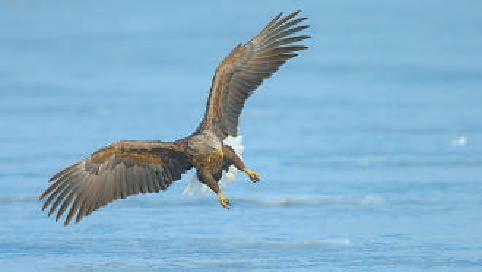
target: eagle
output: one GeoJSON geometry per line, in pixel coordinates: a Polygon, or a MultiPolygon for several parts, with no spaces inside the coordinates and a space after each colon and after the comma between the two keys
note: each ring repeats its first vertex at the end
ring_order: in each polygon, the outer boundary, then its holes
{"type": "Polygon", "coordinates": [[[66,168],[50,178],[48,188],[40,195],[39,200],[43,202],[42,210],[48,210],[48,217],[55,213],[57,222],[66,213],[64,224],[66,227],[74,218],[76,224],[86,216],[113,201],[142,193],[157,193],[166,189],[190,169],[195,168],[199,181],[208,186],[218,197],[222,208],[230,208],[230,202],[222,193],[218,184],[223,171],[234,165],[237,169],[246,173],[252,182],[257,182],[261,179],[258,174],[247,168],[242,160],[229,145],[223,144],[223,140],[229,136],[238,136],[238,121],[246,100],[261,84],[281,67],[289,59],[298,56],[297,52],[308,48],[298,43],[310,37],[299,33],[310,26],[301,22],[307,20],[298,16],[301,11],[297,10],[285,16],[281,13],[274,17],[255,37],[245,44],[238,44],[218,66],[213,77],[204,117],[194,133],[186,137],[170,142],[156,140],[148,141],[124,140],[116,142],[95,152],[88,157],[66,168]]]}

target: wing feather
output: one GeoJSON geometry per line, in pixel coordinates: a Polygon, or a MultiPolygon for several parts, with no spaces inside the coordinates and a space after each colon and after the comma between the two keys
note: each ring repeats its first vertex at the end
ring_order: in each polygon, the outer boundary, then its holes
{"type": "Polygon", "coordinates": [[[56,212],[56,220],[60,219],[66,213],[65,225],[69,224],[74,218],[76,223],[80,222],[84,217],[89,215],[94,211],[117,199],[122,199],[139,193],[158,192],[165,189],[174,181],[180,179],[182,174],[193,167],[192,163],[185,152],[185,147],[183,142],[170,143],[154,141],[122,141],[97,151],[86,159],[59,172],[50,179],[51,184],[39,198],[44,201],[42,209],[50,208],[48,213],[49,217],[56,212]]]}
{"type": "Polygon", "coordinates": [[[259,34],[243,46],[237,45],[218,67],[214,76],[204,118],[199,129],[210,127],[223,139],[229,135],[237,136],[238,120],[245,103],[249,97],[264,80],[268,78],[274,73],[289,59],[298,56],[297,51],[305,50],[307,46],[294,44],[311,37],[307,35],[291,36],[309,27],[308,25],[299,25],[307,18],[296,18],[301,11],[298,10],[282,18],[282,13],[278,14],[259,34]]]}

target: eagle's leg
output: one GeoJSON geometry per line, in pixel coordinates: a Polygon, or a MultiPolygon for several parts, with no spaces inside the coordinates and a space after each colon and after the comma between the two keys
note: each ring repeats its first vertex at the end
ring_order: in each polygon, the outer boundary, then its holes
{"type": "Polygon", "coordinates": [[[224,159],[228,161],[230,164],[234,164],[237,169],[246,173],[249,177],[251,181],[255,183],[259,181],[260,179],[260,175],[246,168],[246,167],[244,163],[241,159],[234,151],[230,146],[224,145],[223,146],[223,151],[224,159]]]}
{"type": "Polygon", "coordinates": [[[216,193],[223,208],[229,208],[230,204],[230,201],[224,196],[220,190],[218,183],[214,178],[213,176],[208,170],[204,169],[198,169],[197,172],[198,178],[201,182],[205,184],[215,193],[216,193]]]}

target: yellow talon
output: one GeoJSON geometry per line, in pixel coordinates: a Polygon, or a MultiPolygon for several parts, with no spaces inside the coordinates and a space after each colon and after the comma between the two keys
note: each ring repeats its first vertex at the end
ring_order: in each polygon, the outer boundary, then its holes
{"type": "Polygon", "coordinates": [[[259,181],[260,179],[260,178],[259,174],[256,173],[248,169],[244,169],[245,173],[249,176],[250,180],[255,183],[259,181]]]}
{"type": "Polygon", "coordinates": [[[220,202],[223,208],[229,209],[230,203],[229,199],[228,199],[220,192],[219,191],[218,195],[220,202]]]}

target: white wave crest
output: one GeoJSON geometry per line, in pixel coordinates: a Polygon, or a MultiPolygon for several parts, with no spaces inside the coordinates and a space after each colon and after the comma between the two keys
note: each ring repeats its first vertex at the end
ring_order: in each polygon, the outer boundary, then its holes
{"type": "Polygon", "coordinates": [[[457,137],[458,138],[452,140],[451,143],[452,146],[457,146],[455,147],[464,146],[467,144],[467,138],[464,136],[461,136],[457,137]]]}
{"type": "Polygon", "coordinates": [[[351,244],[351,241],[348,239],[331,239],[327,240],[305,240],[304,243],[306,245],[311,245],[315,246],[319,245],[324,246],[347,246],[351,244]]]}
{"type": "Polygon", "coordinates": [[[0,196],[0,204],[10,204],[24,202],[36,202],[37,200],[38,199],[34,196],[22,195],[15,195],[11,196],[0,196]]]}
{"type": "Polygon", "coordinates": [[[368,195],[360,197],[333,196],[331,195],[313,195],[303,196],[291,196],[272,198],[265,198],[261,197],[255,198],[241,198],[235,199],[239,202],[243,202],[248,204],[252,204],[271,207],[285,207],[308,206],[343,206],[366,207],[371,207],[383,205],[386,202],[383,198],[377,195],[368,195]]]}

